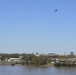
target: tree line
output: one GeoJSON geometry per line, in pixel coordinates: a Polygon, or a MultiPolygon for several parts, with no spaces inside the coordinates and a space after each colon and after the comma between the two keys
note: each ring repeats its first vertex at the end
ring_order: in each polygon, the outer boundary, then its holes
{"type": "Polygon", "coordinates": [[[26,65],[24,64],[29,65],[44,65],[49,64],[47,63],[51,60],[46,56],[44,55],[36,56],[33,54],[26,54],[22,53],[24,54],[0,54],[0,60],[3,61],[7,58],[7,59],[12,58],[19,58],[19,56],[22,56],[21,61],[22,59],[21,63],[22,65],[26,65]]]}

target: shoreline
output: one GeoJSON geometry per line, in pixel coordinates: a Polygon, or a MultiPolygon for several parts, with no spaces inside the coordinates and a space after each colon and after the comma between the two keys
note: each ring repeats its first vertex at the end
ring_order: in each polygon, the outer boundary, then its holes
{"type": "Polygon", "coordinates": [[[20,64],[16,64],[4,63],[0,63],[0,66],[8,66],[6,65],[13,66],[36,66],[40,67],[38,66],[43,67],[47,67],[54,66],[54,64],[50,63],[49,63],[46,65],[29,65],[23,64],[25,65],[20,64]]]}

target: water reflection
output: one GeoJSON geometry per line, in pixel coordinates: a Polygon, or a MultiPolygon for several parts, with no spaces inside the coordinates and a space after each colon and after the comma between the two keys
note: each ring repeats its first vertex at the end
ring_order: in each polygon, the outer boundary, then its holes
{"type": "Polygon", "coordinates": [[[0,66],[0,75],[76,75],[76,68],[74,67],[75,68],[71,67],[37,67],[33,66],[35,67],[29,66],[0,66]]]}

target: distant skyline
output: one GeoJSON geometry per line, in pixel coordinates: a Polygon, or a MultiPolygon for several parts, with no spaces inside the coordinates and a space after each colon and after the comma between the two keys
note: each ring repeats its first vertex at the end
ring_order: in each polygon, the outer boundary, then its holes
{"type": "Polygon", "coordinates": [[[69,54],[72,50],[75,54],[76,52],[76,0],[1,0],[0,3],[0,53],[34,53],[32,52],[37,53],[35,52],[42,53],[51,53],[64,54],[64,51],[67,54],[69,54]],[[59,11],[55,12],[56,8],[59,11]]]}

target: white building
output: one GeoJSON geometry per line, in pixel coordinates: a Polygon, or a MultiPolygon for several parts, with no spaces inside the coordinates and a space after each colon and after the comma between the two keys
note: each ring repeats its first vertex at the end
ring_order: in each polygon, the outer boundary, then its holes
{"type": "Polygon", "coordinates": [[[17,63],[21,62],[21,59],[19,58],[10,58],[9,57],[8,62],[17,63]]]}

